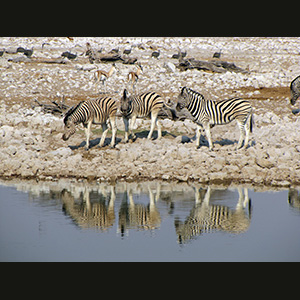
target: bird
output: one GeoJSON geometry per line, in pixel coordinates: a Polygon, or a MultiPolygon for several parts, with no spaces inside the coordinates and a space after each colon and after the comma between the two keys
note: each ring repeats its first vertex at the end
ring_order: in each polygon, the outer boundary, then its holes
{"type": "Polygon", "coordinates": [[[70,60],[75,59],[77,56],[77,54],[74,54],[68,51],[66,51],[62,53],[61,56],[64,57],[68,58],[70,60]]]}
{"type": "Polygon", "coordinates": [[[130,47],[131,48],[126,48],[123,52],[123,54],[129,55],[131,52],[132,48],[130,47]]]}
{"type": "Polygon", "coordinates": [[[218,58],[218,60],[221,56],[221,51],[223,50],[218,51],[220,52],[216,52],[213,54],[213,58],[218,58]]]}
{"type": "Polygon", "coordinates": [[[187,53],[187,51],[185,50],[181,51],[180,52],[182,58],[186,57],[187,53]]]}
{"type": "Polygon", "coordinates": [[[20,47],[18,47],[16,52],[24,53],[25,49],[26,48],[20,47]]]}
{"type": "Polygon", "coordinates": [[[153,57],[158,58],[160,54],[160,50],[155,50],[154,52],[153,50],[151,57],[153,57]]]}
{"type": "Polygon", "coordinates": [[[187,53],[187,52],[186,50],[182,51],[179,49],[177,54],[173,54],[172,57],[173,59],[177,59],[186,57],[187,53]]]}
{"type": "Polygon", "coordinates": [[[18,47],[16,52],[19,52],[24,54],[25,56],[30,57],[32,56],[33,52],[33,47],[30,49],[26,49],[22,47],[18,47]]]}
{"type": "Polygon", "coordinates": [[[119,46],[118,48],[114,48],[107,53],[109,54],[118,54],[119,52],[119,46]]]}
{"type": "Polygon", "coordinates": [[[171,58],[174,59],[178,59],[180,54],[179,51],[177,54],[173,54],[171,58]]]}
{"type": "Polygon", "coordinates": [[[42,45],[42,48],[43,50],[45,45],[50,45],[50,43],[46,42],[45,41],[42,45]]]}
{"type": "Polygon", "coordinates": [[[27,57],[31,57],[33,53],[33,47],[30,49],[24,49],[24,55],[27,57]]]}

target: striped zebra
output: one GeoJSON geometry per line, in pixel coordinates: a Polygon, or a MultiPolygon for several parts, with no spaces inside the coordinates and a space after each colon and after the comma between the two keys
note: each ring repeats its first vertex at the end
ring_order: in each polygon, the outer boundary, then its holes
{"type": "Polygon", "coordinates": [[[90,129],[92,124],[101,124],[103,131],[99,146],[102,147],[104,144],[105,140],[108,130],[107,121],[109,121],[112,129],[112,137],[110,147],[114,147],[115,143],[115,138],[117,129],[116,126],[116,118],[117,106],[115,100],[109,97],[103,97],[101,98],[88,100],[80,102],[77,106],[73,107],[66,113],[64,118],[65,130],[62,139],[66,141],[74,134],[76,130],[75,125],[82,123],[85,129],[86,139],[86,145],[85,149],[88,150],[89,149],[89,145],[90,129]]]}
{"type": "Polygon", "coordinates": [[[213,146],[211,138],[210,128],[215,125],[220,125],[228,123],[235,119],[237,122],[240,129],[240,136],[237,149],[240,149],[244,139],[244,144],[243,148],[247,147],[249,139],[249,133],[252,132],[253,123],[252,108],[249,101],[238,98],[234,98],[217,102],[211,100],[207,100],[199,93],[187,87],[183,87],[178,97],[176,108],[179,111],[185,108],[189,111],[197,125],[196,134],[196,147],[200,147],[200,130],[203,125],[209,144],[209,150],[213,150],[213,146]],[[246,131],[246,137],[244,136],[246,131]]]}
{"type": "Polygon", "coordinates": [[[164,102],[160,95],[154,92],[149,92],[140,94],[136,96],[131,96],[125,88],[121,100],[121,107],[120,107],[125,127],[125,142],[128,142],[128,124],[130,133],[135,140],[135,135],[132,131],[134,125],[137,118],[146,117],[151,115],[151,126],[150,131],[147,138],[151,139],[154,130],[155,124],[157,124],[158,132],[158,139],[160,139],[162,135],[160,122],[157,119],[158,114],[164,104],[164,102]],[[129,119],[131,119],[130,125],[129,123],[129,119]]]}
{"type": "Polygon", "coordinates": [[[294,105],[295,104],[297,99],[299,98],[300,94],[300,75],[294,79],[291,83],[290,86],[291,96],[291,100],[290,100],[292,105],[294,105]]]}

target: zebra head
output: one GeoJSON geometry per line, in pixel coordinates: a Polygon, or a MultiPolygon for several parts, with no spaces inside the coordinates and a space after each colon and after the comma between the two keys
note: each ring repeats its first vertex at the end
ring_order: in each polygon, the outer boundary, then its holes
{"type": "Polygon", "coordinates": [[[73,135],[75,132],[76,131],[74,122],[70,120],[65,123],[64,134],[62,135],[62,139],[65,141],[69,139],[71,135],[73,135]]]}
{"type": "Polygon", "coordinates": [[[182,87],[181,90],[180,94],[178,96],[177,101],[176,110],[179,111],[188,106],[189,102],[190,102],[189,95],[189,89],[186,87],[182,87]]]}
{"type": "Polygon", "coordinates": [[[128,89],[124,89],[123,95],[121,99],[121,104],[120,109],[122,114],[125,116],[129,115],[131,110],[132,104],[132,98],[129,94],[127,90],[128,89]]]}
{"type": "Polygon", "coordinates": [[[296,102],[300,95],[300,92],[296,93],[296,92],[291,91],[291,96],[292,96],[290,100],[291,105],[295,105],[296,102]]]}
{"type": "Polygon", "coordinates": [[[64,134],[62,135],[62,139],[65,141],[69,139],[71,135],[73,135],[75,132],[76,131],[74,122],[70,117],[81,103],[80,103],[75,107],[73,107],[66,113],[63,121],[65,126],[64,127],[64,134]]]}

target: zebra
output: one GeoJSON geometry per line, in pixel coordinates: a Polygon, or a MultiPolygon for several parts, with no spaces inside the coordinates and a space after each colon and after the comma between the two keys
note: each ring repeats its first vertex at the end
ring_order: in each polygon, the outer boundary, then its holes
{"type": "Polygon", "coordinates": [[[243,149],[247,147],[249,139],[249,133],[252,132],[253,124],[252,108],[249,101],[238,98],[233,98],[217,102],[210,100],[206,100],[203,95],[187,87],[183,87],[178,97],[176,108],[177,111],[187,108],[193,118],[193,121],[197,124],[196,135],[196,147],[200,147],[200,130],[203,126],[207,137],[209,145],[209,150],[213,151],[213,146],[211,138],[210,128],[215,125],[220,125],[228,123],[235,119],[237,122],[240,129],[240,136],[237,148],[238,149],[242,148],[243,139],[244,143],[243,149]],[[246,137],[244,136],[246,131],[246,137]]]}
{"type": "Polygon", "coordinates": [[[160,139],[162,135],[161,129],[161,125],[157,118],[159,112],[164,105],[164,102],[161,96],[154,92],[148,92],[140,94],[136,96],[131,96],[125,88],[121,100],[121,105],[120,109],[122,114],[123,120],[125,127],[125,142],[128,142],[128,127],[133,139],[137,138],[136,137],[132,130],[136,120],[136,118],[146,117],[151,115],[151,126],[150,131],[147,138],[151,139],[154,130],[155,124],[157,124],[158,132],[158,139],[160,139]],[[131,119],[130,125],[129,123],[129,119],[131,119]]]}
{"type": "Polygon", "coordinates": [[[297,77],[291,82],[290,87],[291,95],[291,99],[290,101],[292,105],[294,105],[299,97],[300,95],[300,75],[297,77]]]}
{"type": "Polygon", "coordinates": [[[86,139],[86,145],[85,149],[88,150],[89,149],[89,145],[90,129],[92,124],[101,124],[103,133],[99,145],[101,148],[104,144],[105,140],[108,130],[107,121],[109,120],[112,130],[112,136],[110,146],[113,148],[115,144],[115,138],[117,129],[116,126],[116,118],[117,106],[115,100],[109,97],[103,97],[101,98],[82,101],[76,106],[68,110],[64,117],[65,131],[62,137],[64,141],[68,140],[75,132],[75,125],[82,123],[85,129],[86,139]]]}

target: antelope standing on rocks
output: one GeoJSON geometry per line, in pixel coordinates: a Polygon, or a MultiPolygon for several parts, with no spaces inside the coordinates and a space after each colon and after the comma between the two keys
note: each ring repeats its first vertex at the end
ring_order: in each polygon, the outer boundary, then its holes
{"type": "Polygon", "coordinates": [[[137,64],[137,70],[138,71],[134,72],[133,71],[128,73],[128,82],[131,82],[132,84],[132,89],[134,93],[135,91],[135,86],[137,82],[139,77],[138,77],[143,70],[142,66],[139,64],[137,64]]]}
{"type": "Polygon", "coordinates": [[[101,81],[104,87],[106,94],[106,87],[105,83],[108,78],[112,76],[112,75],[116,69],[115,63],[113,63],[113,64],[108,72],[107,72],[103,70],[99,70],[95,71],[94,76],[95,76],[96,88],[97,93],[98,93],[97,84],[101,81]]]}

